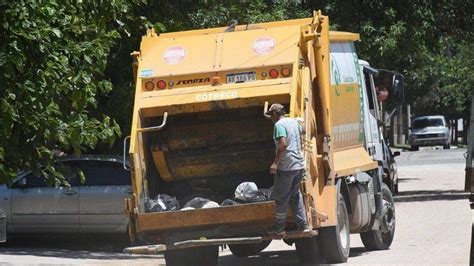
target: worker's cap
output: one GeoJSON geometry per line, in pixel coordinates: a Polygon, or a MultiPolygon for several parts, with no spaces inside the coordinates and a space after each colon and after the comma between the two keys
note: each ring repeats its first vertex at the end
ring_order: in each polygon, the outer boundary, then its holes
{"type": "Polygon", "coordinates": [[[285,107],[282,105],[278,103],[273,103],[265,114],[267,115],[271,115],[272,112],[274,112],[278,114],[285,114],[285,107]]]}

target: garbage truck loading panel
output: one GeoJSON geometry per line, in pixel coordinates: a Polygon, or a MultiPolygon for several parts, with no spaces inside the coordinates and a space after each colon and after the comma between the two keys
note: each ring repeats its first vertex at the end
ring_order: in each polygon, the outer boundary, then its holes
{"type": "Polygon", "coordinates": [[[271,202],[209,209],[144,214],[143,198],[152,196],[157,187],[189,180],[217,180],[221,183],[231,182],[229,177],[256,178],[262,182],[273,182],[267,172],[273,158],[272,124],[262,116],[265,103],[280,102],[288,107],[290,117],[302,117],[305,121],[306,134],[304,143],[308,177],[304,183],[303,190],[307,213],[313,227],[334,225],[336,220],[334,211],[336,199],[335,178],[373,169],[378,166],[364,149],[364,134],[360,72],[353,42],[359,39],[357,34],[338,32],[329,33],[327,16],[318,21],[314,18],[308,19],[240,26],[233,32],[225,32],[223,28],[157,35],[151,30],[143,37],[140,52],[135,54],[137,62],[136,92],[130,148],[132,163],[134,200],[128,202],[128,210],[133,214],[136,232],[155,231],[232,224],[272,223],[275,205],[271,202]],[[162,124],[166,125],[159,131],[146,132],[148,128],[162,124]],[[319,35],[312,34],[317,26],[319,35]]]}

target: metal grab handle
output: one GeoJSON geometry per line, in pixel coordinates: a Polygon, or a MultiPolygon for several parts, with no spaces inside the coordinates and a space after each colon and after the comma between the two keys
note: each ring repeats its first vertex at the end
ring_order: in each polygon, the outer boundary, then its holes
{"type": "Polygon", "coordinates": [[[166,111],[163,115],[163,121],[161,125],[152,127],[142,128],[137,129],[137,132],[143,132],[158,131],[160,130],[166,125],[168,114],[166,111]]]}
{"type": "Polygon", "coordinates": [[[271,119],[271,116],[265,113],[269,112],[268,111],[268,105],[269,105],[268,101],[265,101],[264,106],[263,114],[266,119],[271,119]]]}
{"type": "Polygon", "coordinates": [[[127,138],[126,136],[123,142],[123,168],[128,171],[129,170],[131,169],[126,166],[126,152],[127,144],[127,140],[130,139],[131,136],[127,136],[127,138]]]}

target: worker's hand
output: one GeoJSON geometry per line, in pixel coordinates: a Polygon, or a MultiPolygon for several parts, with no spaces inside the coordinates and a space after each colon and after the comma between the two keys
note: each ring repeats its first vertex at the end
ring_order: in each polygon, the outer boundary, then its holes
{"type": "Polygon", "coordinates": [[[274,161],[273,163],[270,167],[270,174],[275,175],[277,170],[277,165],[274,161]]]}

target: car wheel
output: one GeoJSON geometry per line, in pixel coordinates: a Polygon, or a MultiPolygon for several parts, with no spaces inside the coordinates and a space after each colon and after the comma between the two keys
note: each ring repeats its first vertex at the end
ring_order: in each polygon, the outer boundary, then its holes
{"type": "Polygon", "coordinates": [[[412,145],[410,149],[412,151],[418,151],[419,149],[419,147],[414,145],[412,145]]]}
{"type": "Polygon", "coordinates": [[[450,144],[449,143],[445,145],[443,145],[443,149],[450,149],[450,144]]]}

